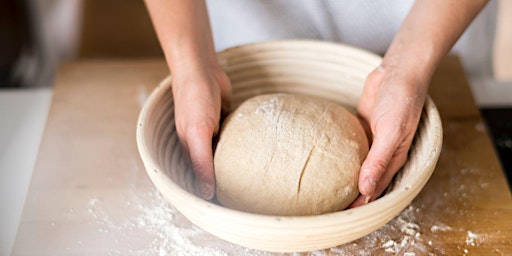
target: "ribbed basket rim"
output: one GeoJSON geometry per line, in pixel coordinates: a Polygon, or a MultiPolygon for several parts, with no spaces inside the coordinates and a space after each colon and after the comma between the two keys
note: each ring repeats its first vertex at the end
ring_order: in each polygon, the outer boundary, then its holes
{"type": "MultiPolygon", "coordinates": [[[[398,190],[393,190],[382,197],[366,205],[342,211],[313,216],[278,216],[254,214],[230,209],[202,199],[190,193],[174,182],[154,159],[144,137],[147,127],[145,122],[155,108],[158,99],[171,89],[171,77],[169,76],[160,83],[151,94],[144,105],[139,115],[136,133],[136,138],[139,151],[145,167],[150,178],[158,189],[178,210],[187,217],[192,216],[207,216],[208,220],[214,219],[220,222],[224,221],[229,222],[234,233],[244,231],[236,229],[237,225],[242,225],[248,222],[253,222],[263,226],[273,227],[273,230],[284,229],[288,230],[293,229],[299,230],[312,229],[322,226],[329,227],[343,224],[348,217],[353,219],[355,215],[359,219],[373,216],[371,214],[389,212],[389,217],[376,222],[374,227],[360,232],[361,237],[383,226],[402,211],[423,188],[433,171],[441,150],[442,138],[441,120],[435,105],[429,96],[426,100],[424,110],[431,122],[436,124],[433,128],[436,138],[428,156],[432,159],[432,164],[423,168],[426,179],[414,180],[405,187],[398,190]],[[414,195],[409,201],[410,195],[414,195]],[[391,203],[394,207],[390,208],[391,203]]],[[[308,47],[312,49],[326,47],[333,51],[347,51],[370,62],[380,63],[380,57],[372,53],[353,47],[331,42],[304,40],[283,40],[255,43],[231,48],[217,54],[221,65],[228,65],[229,56],[236,56],[251,48],[256,50],[271,47],[279,48],[308,47]]],[[[219,237],[224,238],[222,234],[211,229],[203,222],[196,218],[190,218],[193,223],[219,237]]],[[[259,245],[241,244],[244,246],[257,249],[271,251],[297,251],[285,249],[295,247],[289,246],[282,250],[270,247],[263,247],[259,245]]],[[[322,249],[327,247],[315,248],[322,249]]]]}

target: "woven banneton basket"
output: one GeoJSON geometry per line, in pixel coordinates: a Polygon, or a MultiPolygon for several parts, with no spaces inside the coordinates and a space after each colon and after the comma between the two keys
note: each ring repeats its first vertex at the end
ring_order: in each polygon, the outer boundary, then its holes
{"type": "MultiPolygon", "coordinates": [[[[427,98],[416,135],[406,163],[388,189],[386,194],[377,200],[366,205],[352,209],[314,216],[291,217],[258,215],[229,209],[197,197],[194,193],[194,177],[191,169],[184,159],[175,129],[173,101],[171,90],[171,78],[166,78],[154,91],[145,104],[139,116],[137,132],[137,141],[140,153],[148,174],[155,185],[168,201],[193,223],[205,230],[221,238],[246,247],[267,251],[280,252],[297,252],[328,248],[352,241],[368,234],[378,229],[400,213],[417,195],[427,182],[433,171],[440,153],[442,140],[442,130],[440,118],[432,99],[427,98]]],[[[311,41],[274,41],[241,46],[229,49],[218,54],[219,61],[231,79],[233,91],[232,108],[236,108],[243,101],[253,96],[267,93],[282,92],[298,93],[322,97],[336,101],[354,111],[367,75],[380,64],[380,57],[362,50],[334,43],[311,41]]]]}

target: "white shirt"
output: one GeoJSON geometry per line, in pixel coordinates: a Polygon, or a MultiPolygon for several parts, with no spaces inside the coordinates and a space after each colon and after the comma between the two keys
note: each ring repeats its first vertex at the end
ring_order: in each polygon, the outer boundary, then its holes
{"type": "MultiPolygon", "coordinates": [[[[391,1],[377,0],[266,0],[209,0],[207,2],[215,43],[217,50],[248,43],[271,40],[297,38],[335,41],[365,49],[382,55],[386,51],[413,3],[412,0],[391,1]]],[[[496,1],[491,1],[475,20],[451,51],[457,53],[462,59],[466,70],[471,76],[492,74],[492,49],[496,19],[497,5],[496,1]]]]}

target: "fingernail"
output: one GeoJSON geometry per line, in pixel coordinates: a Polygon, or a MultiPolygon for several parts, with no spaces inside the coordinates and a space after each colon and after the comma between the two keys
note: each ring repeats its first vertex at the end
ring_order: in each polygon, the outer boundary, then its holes
{"type": "Polygon", "coordinates": [[[201,195],[202,198],[208,200],[212,199],[214,195],[213,187],[212,184],[210,184],[206,182],[200,182],[199,185],[199,191],[201,195]]]}
{"type": "Polygon", "coordinates": [[[366,196],[365,198],[365,202],[363,203],[368,204],[371,198],[371,196],[366,196]]]}
{"type": "Polygon", "coordinates": [[[371,178],[367,178],[365,181],[364,185],[364,189],[367,193],[366,194],[371,196],[374,192],[377,184],[375,180],[371,178]]]}

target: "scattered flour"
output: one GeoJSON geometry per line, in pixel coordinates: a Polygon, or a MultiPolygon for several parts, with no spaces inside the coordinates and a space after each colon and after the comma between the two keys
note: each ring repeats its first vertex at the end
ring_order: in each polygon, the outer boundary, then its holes
{"type": "MultiPolygon", "coordinates": [[[[104,203],[96,197],[91,198],[88,203],[88,213],[100,224],[99,233],[107,233],[112,231],[125,232],[142,231],[147,234],[140,234],[153,238],[147,248],[127,251],[129,255],[143,256],[148,255],[164,256],[169,255],[210,255],[214,256],[237,255],[251,255],[260,256],[283,255],[276,253],[270,253],[247,249],[222,240],[211,235],[192,224],[164,199],[157,190],[150,193],[128,201],[126,205],[135,207],[137,214],[122,221],[114,221],[105,209],[104,203]]],[[[419,209],[409,205],[400,215],[378,230],[351,243],[329,249],[302,253],[295,253],[287,255],[367,255],[383,254],[390,255],[430,255],[431,241],[423,240],[420,225],[415,222],[416,214],[419,209]]],[[[430,229],[436,230],[450,230],[450,228],[441,224],[430,229]]],[[[125,255],[127,254],[115,249],[109,255],[125,255]]],[[[119,237],[114,243],[119,244],[123,237],[119,237]]]]}
{"type": "Polygon", "coordinates": [[[430,230],[431,230],[432,233],[443,232],[451,231],[452,229],[452,228],[442,223],[439,223],[439,224],[431,226],[430,230]]]}
{"type": "Polygon", "coordinates": [[[383,251],[390,253],[395,253],[395,254],[401,251],[409,242],[409,240],[412,238],[409,236],[403,236],[399,242],[393,241],[395,240],[390,240],[383,244],[382,247],[382,248],[386,249],[383,251]]]}
{"type": "MultiPolygon", "coordinates": [[[[140,256],[151,255],[165,256],[170,255],[202,255],[221,256],[232,255],[236,252],[246,255],[266,256],[272,254],[247,249],[224,241],[212,236],[189,222],[158,193],[160,192],[154,191],[147,195],[143,195],[149,197],[149,203],[143,204],[136,202],[142,199],[140,197],[126,203],[128,205],[134,205],[138,210],[139,214],[119,222],[114,221],[107,213],[101,204],[101,200],[97,198],[90,198],[88,211],[97,221],[101,227],[97,231],[101,233],[109,232],[111,230],[119,231],[120,233],[137,231],[141,230],[147,234],[140,234],[143,236],[154,237],[149,247],[137,250],[129,250],[127,254],[140,256]]],[[[117,250],[110,252],[110,255],[126,255],[122,251],[117,250]]],[[[118,244],[122,237],[114,242],[118,244]]]]}
{"type": "Polygon", "coordinates": [[[427,241],[423,239],[421,227],[416,221],[416,217],[419,209],[413,206],[409,206],[397,217],[384,226],[368,235],[349,244],[330,249],[329,252],[333,252],[343,255],[424,255],[434,255],[427,241]]]}
{"type": "Polygon", "coordinates": [[[471,231],[467,231],[466,241],[465,241],[467,245],[472,246],[476,246],[477,244],[477,240],[479,237],[480,236],[476,234],[471,231]]]}
{"type": "MultiPolygon", "coordinates": [[[[149,193],[136,196],[126,202],[127,206],[134,207],[136,214],[126,219],[119,221],[109,215],[104,202],[98,198],[94,197],[90,199],[87,206],[89,214],[100,224],[99,233],[131,233],[132,237],[128,235],[115,238],[115,243],[121,247],[123,239],[133,239],[133,232],[142,232],[141,236],[150,237],[151,241],[146,248],[134,249],[128,251],[114,250],[109,255],[134,255],[138,256],[153,255],[163,256],[170,255],[210,255],[215,256],[240,255],[270,256],[283,254],[264,252],[248,249],[222,240],[193,225],[161,196],[156,190],[149,193]]],[[[285,255],[364,255],[433,255],[444,254],[443,245],[436,238],[436,234],[443,232],[457,232],[462,231],[434,221],[429,230],[424,230],[425,224],[420,225],[417,219],[418,213],[423,209],[410,205],[402,213],[380,229],[350,243],[333,248],[305,253],[294,253],[285,255]]],[[[468,246],[476,246],[480,236],[472,231],[467,231],[466,240],[461,242],[468,246]]],[[[469,248],[461,248],[465,254],[469,248]]]]}
{"type": "Polygon", "coordinates": [[[268,101],[262,102],[260,106],[256,109],[256,113],[259,114],[264,114],[268,116],[272,116],[275,112],[280,110],[283,107],[279,105],[279,104],[277,96],[270,98],[268,101]]]}

